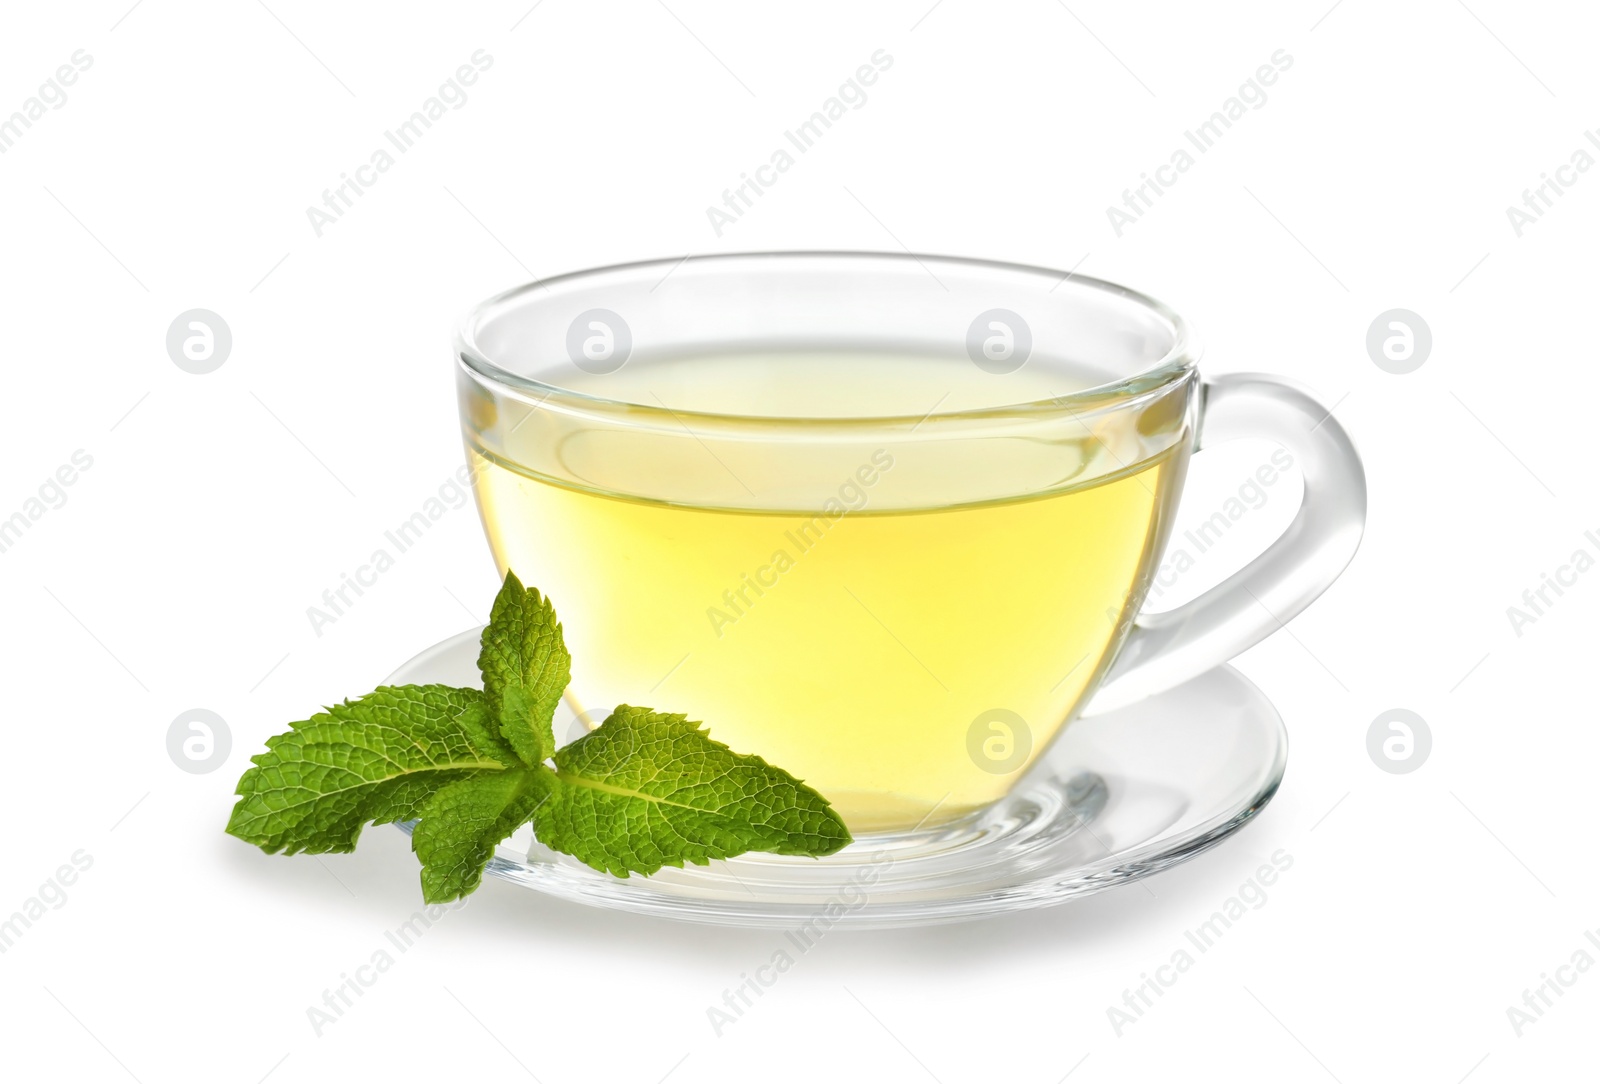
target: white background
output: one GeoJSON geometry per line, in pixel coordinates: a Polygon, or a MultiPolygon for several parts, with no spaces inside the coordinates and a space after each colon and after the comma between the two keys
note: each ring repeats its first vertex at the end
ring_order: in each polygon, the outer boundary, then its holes
{"type": "MultiPolygon", "coordinates": [[[[0,156],[0,283],[5,339],[0,518],[18,510],[77,449],[94,463],[0,560],[6,694],[0,917],[23,904],[79,849],[94,863],[0,958],[0,1062],[11,1072],[105,1080],[522,1079],[577,1081],[1214,1079],[1506,1081],[1591,1075],[1600,975],[1589,971],[1519,1038],[1506,1013],[1600,928],[1594,849],[1594,637],[1600,574],[1587,574],[1518,637],[1505,612],[1600,527],[1590,464],[1597,397],[1592,322],[1600,171],[1584,175],[1519,239],[1505,209],[1573,154],[1596,115],[1595,21],[1581,6],[1473,1],[1121,5],[1095,1],[744,4],[691,0],[430,5],[122,1],[6,6],[0,32],[0,117],[19,106],[79,48],[94,59],[67,96],[0,156]],[[1336,407],[1368,465],[1371,516],[1361,554],[1325,598],[1238,663],[1282,709],[1293,743],[1285,787],[1255,825],[1187,867],[1083,902],[964,926],[829,937],[719,1039],[705,1009],[773,952],[774,937],[587,910],[493,881],[435,927],[320,1038],[305,1014],[420,904],[415,862],[400,832],[370,828],[354,856],[270,858],[222,834],[237,777],[265,737],[330,701],[365,691],[419,649],[481,619],[497,582],[472,509],[455,510],[319,638],[305,613],[460,465],[447,333],[470,303],[530,277],[648,256],[790,247],[901,248],[1072,267],[1149,291],[1191,317],[1208,344],[1207,371],[1264,369],[1301,379],[1336,407]],[[704,211],[880,48],[894,66],[750,213],[717,237],[704,211]],[[479,48],[494,64],[453,110],[319,239],[305,213],[479,48]],[[1116,1035],[1106,1013],[1280,847],[1295,863],[1252,911],[1135,1025],[1116,1035]],[[1119,239],[1105,212],[1280,48],[1294,60],[1268,95],[1119,239]],[[1368,723],[1394,706],[1419,711],[1434,732],[1432,757],[1412,775],[1382,773],[1365,752],[1368,723]],[[1433,353],[1412,375],[1387,375],[1366,354],[1367,325],[1393,306],[1416,310],[1433,329],[1433,353]],[[168,323],[195,306],[223,315],[235,344],[219,371],[189,376],[165,352],[168,323]],[[171,720],[197,706],[226,718],[234,748],[217,772],[180,772],[165,747],[171,720]]],[[[1207,516],[1257,460],[1219,450],[1198,460],[1185,516],[1207,516]]],[[[1288,488],[1235,531],[1240,562],[1288,519],[1288,488]]],[[[1191,574],[1190,593],[1226,573],[1221,559],[1191,574]]]]}

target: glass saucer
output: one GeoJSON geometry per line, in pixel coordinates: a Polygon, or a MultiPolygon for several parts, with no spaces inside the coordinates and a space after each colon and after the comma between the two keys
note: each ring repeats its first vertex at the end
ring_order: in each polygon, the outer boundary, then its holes
{"type": "MultiPolygon", "coordinates": [[[[1146,877],[1202,853],[1242,827],[1271,800],[1283,776],[1288,742],[1279,715],[1263,693],[1230,666],[1221,666],[1173,690],[1109,713],[1072,722],[1006,799],[974,816],[913,835],[863,835],[839,853],[820,859],[753,854],[643,877],[615,878],[537,844],[526,825],[499,847],[487,870],[490,874],[563,899],[680,920],[817,933],[836,928],[895,927],[950,922],[1056,903],[1146,877]]],[[[476,664],[480,630],[469,630],[420,653],[389,677],[388,684],[480,685],[476,664]]],[[[555,724],[559,742],[578,725],[564,707],[555,724]]]]}

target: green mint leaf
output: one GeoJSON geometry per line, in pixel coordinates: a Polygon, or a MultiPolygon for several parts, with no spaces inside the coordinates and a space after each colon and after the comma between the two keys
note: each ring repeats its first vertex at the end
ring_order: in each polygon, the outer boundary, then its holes
{"type": "Polygon", "coordinates": [[[486,866],[497,844],[527,822],[550,792],[554,778],[549,769],[542,767],[476,774],[444,786],[420,807],[420,820],[412,834],[413,849],[422,862],[421,881],[424,898],[429,903],[445,903],[469,894],[479,886],[486,866]]]}
{"type": "Polygon", "coordinates": [[[252,758],[254,766],[242,775],[227,832],[272,854],[351,852],[364,825],[413,818],[440,787],[484,771],[499,772],[519,762],[504,740],[491,730],[483,694],[476,690],[428,685],[385,687],[291,725],[291,730],[267,740],[267,751],[252,758]]]}
{"type": "Polygon", "coordinates": [[[601,726],[555,753],[555,785],[534,815],[535,834],[542,843],[612,875],[650,874],[667,865],[681,867],[685,861],[701,864],[756,849],[790,856],[833,854],[852,840],[843,822],[819,793],[757,756],[737,754],[712,739],[687,717],[622,705],[601,726]]]}
{"type": "Polygon", "coordinates": [[[847,828],[820,793],[758,757],[734,753],[684,716],[622,705],[594,731],[556,752],[552,718],[570,676],[571,661],[551,602],[508,573],[483,636],[479,661],[484,690],[428,685],[384,687],[298,722],[270,740],[240,780],[227,832],[270,853],[350,852],[365,824],[414,819],[413,848],[422,863],[421,886],[428,903],[450,902],[477,889],[498,843],[532,819],[538,840],[595,868],[621,877],[758,850],[790,855],[829,855],[852,841],[847,828]]]}
{"type": "Polygon", "coordinates": [[[540,765],[555,751],[552,718],[570,677],[571,660],[552,604],[535,589],[526,589],[509,569],[492,608],[490,620],[482,635],[479,662],[485,697],[502,734],[526,766],[540,765]]]}

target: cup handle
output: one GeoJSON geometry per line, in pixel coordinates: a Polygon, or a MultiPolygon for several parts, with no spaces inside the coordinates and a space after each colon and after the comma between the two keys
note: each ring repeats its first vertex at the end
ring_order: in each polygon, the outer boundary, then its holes
{"type": "Polygon", "coordinates": [[[1320,595],[1346,567],[1358,548],[1366,516],[1366,481],[1360,458],[1346,433],[1327,408],[1296,384],[1265,374],[1235,374],[1207,381],[1201,387],[1196,450],[1238,438],[1265,438],[1281,444],[1298,462],[1305,478],[1302,505],[1284,533],[1250,563],[1192,601],[1169,612],[1137,616],[1116,659],[1083,715],[1101,714],[1174,687],[1230,659],[1278,629],[1320,595]]]}

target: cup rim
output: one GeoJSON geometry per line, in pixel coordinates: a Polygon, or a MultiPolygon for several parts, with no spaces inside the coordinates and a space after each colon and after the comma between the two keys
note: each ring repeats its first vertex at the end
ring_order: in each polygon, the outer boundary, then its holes
{"type": "Polygon", "coordinates": [[[511,391],[534,394],[540,406],[553,406],[577,413],[624,412],[635,422],[668,421],[681,426],[685,419],[698,419],[710,425],[821,425],[844,428],[931,424],[1058,413],[1076,415],[1151,397],[1193,377],[1201,350],[1191,326],[1176,311],[1154,297],[1107,280],[1029,264],[957,256],[875,250],[773,250],[690,255],[626,262],[577,270],[527,282],[494,295],[476,305],[456,321],[453,342],[457,362],[475,378],[511,391]],[[478,328],[489,313],[539,289],[620,272],[660,271],[669,274],[688,262],[726,264],[754,261],[810,259],[885,260],[927,268],[931,265],[1043,276],[1057,280],[1050,293],[1070,280],[1075,289],[1096,291],[1139,304],[1165,322],[1172,332],[1172,343],[1162,358],[1131,374],[1065,395],[987,407],[939,411],[937,405],[924,415],[836,416],[764,415],[678,409],[584,392],[513,373],[497,365],[477,343],[478,328]]]}

